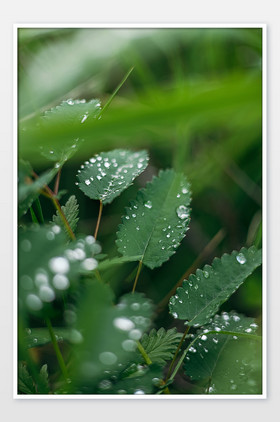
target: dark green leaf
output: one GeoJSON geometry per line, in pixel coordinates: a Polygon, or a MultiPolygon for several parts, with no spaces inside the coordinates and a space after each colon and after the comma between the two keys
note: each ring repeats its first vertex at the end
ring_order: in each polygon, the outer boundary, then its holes
{"type": "Polygon", "coordinates": [[[146,188],[139,191],[135,201],[130,204],[129,208],[126,208],[126,215],[122,218],[122,222],[117,233],[118,238],[116,242],[119,252],[125,256],[141,256],[141,261],[147,266],[152,269],[159,266],[170,258],[174,254],[176,249],[185,235],[188,228],[190,210],[188,207],[191,201],[190,192],[190,187],[184,175],[175,173],[173,170],[160,171],[159,177],[154,177],[152,181],[147,184],[146,188]]]}
{"type": "Polygon", "coordinates": [[[20,361],[18,368],[18,389],[19,393],[26,394],[36,394],[36,391],[34,383],[32,377],[30,376],[28,371],[25,365],[21,362],[20,361]]]}
{"type": "Polygon", "coordinates": [[[144,171],[148,163],[148,156],[146,151],[133,152],[128,150],[117,149],[109,152],[103,152],[91,158],[82,165],[77,175],[79,188],[88,196],[92,199],[100,200],[104,204],[110,203],[126,189],[138,175],[144,171]]]}
{"type": "Polygon", "coordinates": [[[198,339],[189,350],[185,359],[185,372],[192,380],[203,381],[207,392],[219,394],[256,394],[260,393],[261,379],[261,342],[255,339],[254,333],[257,331],[257,325],[253,319],[232,312],[215,316],[212,322],[198,332],[199,336],[198,339]],[[229,334],[222,334],[226,332],[229,334]]]}
{"type": "Polygon", "coordinates": [[[242,248],[240,252],[233,251],[231,255],[224,254],[221,259],[215,258],[211,266],[207,265],[201,270],[197,270],[195,275],[191,275],[188,280],[184,280],[183,285],[177,289],[176,295],[171,297],[169,304],[171,314],[176,318],[187,320],[188,325],[201,325],[207,323],[210,319],[218,310],[221,304],[225,302],[239,287],[254,270],[262,264],[262,251],[252,246],[250,249],[242,248]]]}
{"type": "Polygon", "coordinates": [[[180,341],[182,337],[182,334],[177,332],[175,327],[166,331],[164,328],[160,328],[157,332],[156,329],[152,329],[149,334],[144,334],[140,342],[148,355],[152,362],[162,365],[165,365],[166,361],[168,361],[172,359],[175,352],[180,341]]]}

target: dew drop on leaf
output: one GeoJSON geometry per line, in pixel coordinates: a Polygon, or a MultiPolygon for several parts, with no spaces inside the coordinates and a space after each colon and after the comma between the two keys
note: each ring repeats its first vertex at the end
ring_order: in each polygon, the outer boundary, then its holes
{"type": "Polygon", "coordinates": [[[176,210],[176,212],[178,216],[180,219],[184,219],[188,218],[189,214],[188,209],[186,206],[183,205],[179,206],[176,210]]]}
{"type": "Polygon", "coordinates": [[[153,208],[152,207],[152,202],[150,201],[148,201],[144,203],[144,206],[149,209],[153,208]]]}
{"type": "Polygon", "coordinates": [[[236,259],[238,262],[239,263],[242,265],[246,263],[246,259],[244,255],[245,254],[239,253],[236,257],[236,259]]]}

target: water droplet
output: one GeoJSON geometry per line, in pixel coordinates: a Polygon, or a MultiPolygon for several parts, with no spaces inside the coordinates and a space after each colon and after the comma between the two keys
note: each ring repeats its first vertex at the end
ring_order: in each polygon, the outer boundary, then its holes
{"type": "Polygon", "coordinates": [[[175,312],[173,312],[172,315],[176,320],[178,318],[178,314],[175,312]]]}
{"type": "Polygon", "coordinates": [[[84,122],[88,117],[88,113],[89,112],[85,113],[81,121],[81,123],[85,123],[84,122]]]}
{"type": "Polygon", "coordinates": [[[137,225],[136,230],[139,231],[140,229],[139,225],[138,227],[137,225]]]}
{"type": "Polygon", "coordinates": [[[124,331],[128,331],[132,330],[135,326],[135,324],[129,319],[125,317],[117,317],[119,318],[115,318],[113,322],[114,326],[119,329],[124,331]]]}
{"type": "Polygon", "coordinates": [[[32,248],[32,244],[31,243],[28,239],[24,239],[21,243],[21,248],[23,252],[30,252],[32,248]]]}
{"type": "Polygon", "coordinates": [[[177,194],[177,198],[180,198],[181,195],[179,194],[177,194]]]}
{"type": "Polygon", "coordinates": [[[133,394],[138,395],[142,395],[146,393],[142,390],[140,389],[136,389],[138,390],[135,390],[133,394]]]}
{"type": "Polygon", "coordinates": [[[207,336],[206,335],[202,335],[201,338],[201,340],[206,341],[207,340],[207,336]]]}
{"type": "Polygon", "coordinates": [[[56,274],[53,279],[53,281],[52,281],[55,288],[59,290],[64,290],[68,288],[69,286],[69,279],[63,274],[56,274]]]}
{"type": "Polygon", "coordinates": [[[176,211],[177,214],[180,219],[184,219],[188,218],[189,214],[188,209],[186,206],[182,205],[178,207],[176,211]]]}
{"type": "Polygon", "coordinates": [[[77,316],[75,312],[69,309],[68,309],[64,311],[64,319],[66,323],[70,325],[75,323],[77,319],[77,316]]]}
{"type": "Polygon", "coordinates": [[[69,99],[66,101],[68,105],[74,105],[74,101],[71,99],[69,99]]]}
{"type": "Polygon", "coordinates": [[[138,329],[134,329],[130,331],[129,334],[129,338],[133,340],[139,340],[141,338],[142,334],[142,332],[138,329]]]}
{"type": "Polygon", "coordinates": [[[136,218],[136,214],[132,214],[132,217],[135,218],[136,218]]]}
{"type": "Polygon", "coordinates": [[[188,189],[187,188],[183,188],[182,191],[183,194],[187,194],[188,193],[188,189]]]}
{"type": "Polygon", "coordinates": [[[51,288],[48,286],[44,285],[40,287],[39,291],[39,295],[42,301],[47,302],[52,302],[55,298],[55,294],[52,288],[51,288]]]}
{"type": "Polygon", "coordinates": [[[111,388],[112,386],[112,382],[109,380],[102,380],[99,384],[99,388],[102,390],[107,390],[111,388]]]}
{"type": "Polygon", "coordinates": [[[218,343],[218,339],[214,338],[213,337],[213,341],[216,345],[218,343]]]}
{"type": "Polygon", "coordinates": [[[135,341],[133,340],[125,340],[122,342],[122,346],[125,351],[134,351],[136,349],[137,345],[135,341]]]}
{"type": "Polygon", "coordinates": [[[173,296],[172,296],[169,301],[170,304],[173,305],[176,303],[176,298],[173,296]]]}
{"type": "Polygon", "coordinates": [[[246,259],[244,255],[241,253],[240,253],[236,256],[236,260],[242,265],[246,263],[246,259]]]}
{"type": "Polygon", "coordinates": [[[236,315],[233,315],[232,317],[235,322],[236,322],[240,321],[240,317],[236,315]]]}
{"type": "Polygon", "coordinates": [[[86,185],[90,185],[91,181],[88,179],[86,179],[85,182],[86,185]]]}
{"type": "Polygon", "coordinates": [[[136,311],[140,309],[140,304],[136,302],[134,304],[133,302],[130,306],[132,310],[136,311]]]}
{"type": "Polygon", "coordinates": [[[146,201],[144,204],[145,207],[149,209],[153,208],[152,207],[152,202],[150,201],[146,201]]]}
{"type": "Polygon", "coordinates": [[[54,225],[52,228],[53,233],[58,234],[61,232],[61,228],[57,225],[54,225]]]}
{"type": "Polygon", "coordinates": [[[196,353],[197,350],[192,346],[189,348],[189,352],[194,353],[196,353]]]}
{"type": "Polygon", "coordinates": [[[245,331],[245,332],[250,333],[252,332],[252,329],[251,328],[247,328],[245,331]]]}
{"type": "Polygon", "coordinates": [[[68,272],[70,267],[67,259],[63,257],[53,257],[55,258],[51,258],[49,262],[49,268],[55,273],[62,273],[60,274],[66,273],[68,272]]]}
{"type": "Polygon", "coordinates": [[[33,294],[29,294],[26,299],[26,304],[30,309],[34,311],[38,311],[42,309],[43,305],[43,304],[41,300],[37,295],[33,294]]]}
{"type": "Polygon", "coordinates": [[[84,260],[81,265],[85,270],[90,271],[95,269],[98,265],[98,263],[96,259],[92,258],[88,258],[84,260]]]}
{"type": "Polygon", "coordinates": [[[81,333],[76,329],[72,329],[70,332],[69,337],[70,342],[74,344],[78,344],[82,343],[83,339],[83,337],[81,333]]]}
{"type": "Polygon", "coordinates": [[[207,271],[203,271],[203,274],[206,279],[209,278],[209,272],[207,271]]]}

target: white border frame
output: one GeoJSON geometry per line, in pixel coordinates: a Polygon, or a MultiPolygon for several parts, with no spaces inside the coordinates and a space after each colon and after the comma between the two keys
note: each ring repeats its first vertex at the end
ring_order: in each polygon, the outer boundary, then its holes
{"type": "Polygon", "coordinates": [[[241,399],[267,399],[267,25],[263,23],[236,23],[222,24],[218,23],[200,24],[181,24],[177,23],[167,24],[156,23],[152,24],[126,23],[103,24],[99,23],[93,24],[80,24],[74,23],[70,24],[62,23],[60,24],[48,23],[23,23],[13,25],[13,398],[23,400],[37,399],[66,400],[97,400],[101,399],[126,400],[171,400],[175,399],[184,400],[207,400],[218,399],[223,400],[228,399],[232,400],[241,399]],[[17,258],[18,250],[17,233],[18,235],[17,223],[18,219],[17,210],[17,170],[18,148],[18,76],[17,72],[18,62],[17,58],[18,54],[18,29],[22,28],[59,28],[126,29],[136,29],[200,28],[202,29],[213,28],[257,28],[262,29],[262,167],[262,173],[263,177],[262,186],[262,211],[263,219],[262,234],[263,248],[262,285],[262,319],[263,335],[262,348],[262,394],[258,395],[172,395],[126,395],[122,397],[114,395],[19,395],[17,392],[18,377],[17,372],[17,347],[18,343],[17,332],[18,328],[17,323],[17,299],[18,295],[17,286],[17,275],[18,263],[17,258]]]}

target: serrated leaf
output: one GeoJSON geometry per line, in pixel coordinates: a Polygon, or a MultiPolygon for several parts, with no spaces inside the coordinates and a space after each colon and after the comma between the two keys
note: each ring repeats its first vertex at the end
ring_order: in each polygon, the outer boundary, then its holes
{"type": "Polygon", "coordinates": [[[157,332],[156,329],[152,329],[149,334],[144,334],[140,342],[148,355],[152,362],[162,365],[165,365],[166,362],[172,359],[175,352],[180,341],[182,337],[182,334],[177,332],[175,327],[166,331],[164,328],[160,328],[157,332]]]}
{"type": "Polygon", "coordinates": [[[77,175],[79,188],[88,196],[92,199],[100,200],[104,205],[110,203],[128,187],[129,187],[134,179],[146,169],[148,162],[148,156],[146,151],[133,152],[128,150],[117,149],[112,151],[100,153],[91,158],[82,165],[77,175]]]}
{"type": "Polygon", "coordinates": [[[253,318],[251,318],[231,312],[232,313],[224,313],[220,316],[216,315],[211,323],[199,330],[199,338],[188,351],[185,360],[185,373],[193,380],[200,381],[204,381],[204,385],[207,385],[206,392],[217,394],[256,394],[260,393],[261,385],[261,342],[255,340],[253,335],[256,331],[258,327],[253,318]],[[243,337],[244,334],[253,336],[250,338],[243,337]],[[229,334],[222,334],[225,330],[229,334]]]}
{"type": "Polygon", "coordinates": [[[48,368],[47,364],[45,364],[41,367],[39,375],[40,386],[39,384],[37,388],[39,394],[46,394],[50,391],[49,380],[48,372],[48,368]]]}
{"type": "Polygon", "coordinates": [[[231,255],[225,254],[220,259],[215,258],[211,266],[207,265],[201,270],[197,270],[195,275],[191,275],[188,280],[184,280],[183,285],[177,289],[176,295],[171,297],[169,303],[170,313],[176,318],[187,320],[188,326],[197,325],[201,325],[207,323],[210,319],[218,310],[221,304],[225,302],[239,287],[254,270],[262,264],[262,252],[253,246],[249,249],[243,248],[239,252],[233,251],[231,255]]]}
{"type": "Polygon", "coordinates": [[[191,200],[189,184],[183,174],[179,174],[171,170],[160,171],[159,177],[154,177],[152,181],[148,183],[146,187],[138,192],[136,199],[126,210],[126,215],[122,218],[122,222],[117,233],[118,238],[116,242],[119,252],[125,256],[141,256],[141,261],[147,266],[152,269],[161,265],[171,257],[180,243],[188,229],[190,209],[188,207],[191,200]]]}
{"type": "Polygon", "coordinates": [[[20,160],[19,165],[19,170],[18,175],[19,179],[18,192],[18,211],[19,217],[25,214],[39,195],[42,188],[46,185],[48,185],[57,173],[59,168],[54,168],[47,171],[34,180],[32,178],[32,169],[29,163],[22,160],[20,160]]]}
{"type": "MultiPolygon", "coordinates": [[[[75,195],[71,195],[73,196],[70,196],[65,205],[66,206],[61,206],[63,212],[73,232],[75,232],[76,227],[79,220],[78,216],[79,210],[79,206],[76,199],[75,195]]],[[[60,215],[57,210],[56,215],[53,216],[53,222],[62,228],[65,232],[68,237],[70,235],[69,234],[65,227],[60,215]]]]}
{"type": "Polygon", "coordinates": [[[94,391],[99,382],[108,378],[105,371],[110,371],[110,375],[117,375],[131,361],[136,357],[137,341],[150,326],[153,309],[152,302],[142,294],[138,293],[131,294],[127,294],[121,297],[117,305],[113,307],[108,295],[109,287],[96,281],[92,281],[88,289],[84,302],[80,304],[80,314],[78,311],[78,318],[77,327],[83,336],[83,342],[76,347],[75,354],[77,358],[75,365],[75,374],[74,378],[78,386],[88,387],[94,391]]]}
{"type": "Polygon", "coordinates": [[[92,256],[100,254],[101,248],[95,241],[94,236],[79,236],[76,241],[71,242],[66,245],[66,236],[58,225],[48,225],[42,226],[34,225],[24,230],[19,230],[19,305],[21,310],[25,310],[31,313],[46,313],[50,311],[52,302],[78,287],[78,281],[83,274],[90,274],[98,265],[98,261],[92,256]]]}
{"type": "Polygon", "coordinates": [[[21,362],[20,361],[18,368],[18,387],[19,393],[28,394],[35,394],[36,392],[35,386],[33,380],[28,371],[25,365],[21,362]]]}

